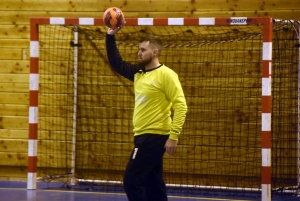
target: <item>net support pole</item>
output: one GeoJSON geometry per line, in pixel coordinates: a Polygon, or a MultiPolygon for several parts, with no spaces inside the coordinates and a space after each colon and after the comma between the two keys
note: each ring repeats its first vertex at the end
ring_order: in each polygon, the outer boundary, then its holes
{"type": "Polygon", "coordinates": [[[271,82],[272,46],[272,18],[267,18],[264,20],[263,31],[263,52],[262,59],[263,57],[262,66],[262,137],[262,168],[261,175],[262,173],[261,190],[262,188],[261,197],[261,201],[271,201],[271,104],[272,106],[271,99],[271,82]]]}
{"type": "Polygon", "coordinates": [[[71,185],[76,185],[77,183],[77,181],[75,177],[75,172],[76,152],[76,131],[77,111],[77,86],[78,80],[77,82],[78,72],[78,31],[76,26],[74,26],[74,70],[74,79],[73,88],[74,86],[73,92],[74,96],[73,101],[73,113],[72,136],[72,150],[71,169],[71,185]]]}

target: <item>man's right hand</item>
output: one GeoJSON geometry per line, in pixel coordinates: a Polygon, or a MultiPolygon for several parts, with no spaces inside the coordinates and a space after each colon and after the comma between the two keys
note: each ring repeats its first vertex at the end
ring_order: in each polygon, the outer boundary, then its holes
{"type": "Polygon", "coordinates": [[[107,32],[108,35],[114,35],[125,26],[126,22],[124,18],[124,22],[121,26],[114,29],[109,28],[107,32]]]}
{"type": "Polygon", "coordinates": [[[107,32],[108,35],[115,35],[121,28],[122,27],[118,27],[114,29],[109,28],[107,32]]]}

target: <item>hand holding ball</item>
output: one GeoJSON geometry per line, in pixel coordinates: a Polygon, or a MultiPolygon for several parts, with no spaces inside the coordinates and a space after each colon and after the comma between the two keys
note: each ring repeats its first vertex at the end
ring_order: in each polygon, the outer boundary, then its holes
{"type": "Polygon", "coordinates": [[[125,21],[123,13],[120,9],[115,7],[111,7],[106,10],[103,15],[103,20],[106,26],[112,29],[113,30],[118,27],[119,27],[123,26],[125,21]]]}

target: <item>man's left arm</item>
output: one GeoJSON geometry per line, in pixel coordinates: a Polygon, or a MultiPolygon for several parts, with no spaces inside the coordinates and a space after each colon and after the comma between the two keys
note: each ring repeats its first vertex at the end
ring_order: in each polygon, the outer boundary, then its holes
{"type": "Polygon", "coordinates": [[[187,110],[187,106],[186,101],[182,87],[177,75],[177,74],[173,73],[175,74],[169,74],[168,77],[168,81],[165,82],[166,86],[165,88],[166,90],[166,94],[168,98],[172,103],[172,109],[174,110],[172,124],[169,138],[167,141],[165,146],[167,153],[173,153],[175,152],[178,141],[179,136],[182,130],[183,125],[185,121],[187,110]]]}

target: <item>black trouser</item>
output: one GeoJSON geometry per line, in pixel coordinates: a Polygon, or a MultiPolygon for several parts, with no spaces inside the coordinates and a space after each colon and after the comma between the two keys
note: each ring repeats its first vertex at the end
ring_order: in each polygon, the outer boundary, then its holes
{"type": "Polygon", "coordinates": [[[163,177],[163,156],[165,152],[164,146],[169,136],[168,135],[146,134],[134,137],[134,148],[128,163],[127,166],[124,177],[124,188],[127,195],[129,201],[168,201],[167,197],[165,183],[163,177]]]}

